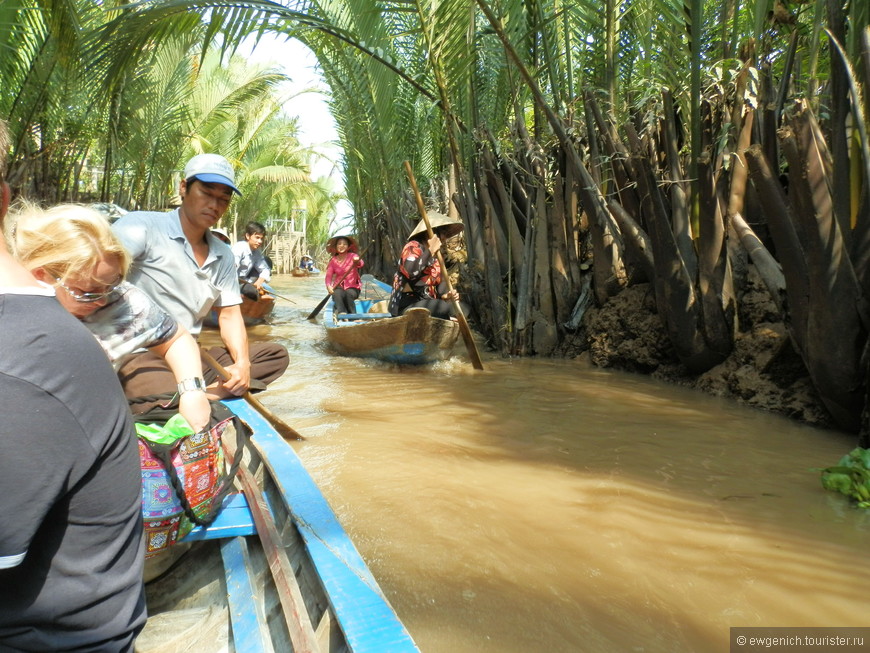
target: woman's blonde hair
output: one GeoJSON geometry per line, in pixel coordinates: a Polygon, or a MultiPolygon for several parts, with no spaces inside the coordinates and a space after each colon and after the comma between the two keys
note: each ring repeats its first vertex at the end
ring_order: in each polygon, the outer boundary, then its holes
{"type": "Polygon", "coordinates": [[[128,273],[130,257],[110,228],[107,218],[95,210],[81,205],[65,204],[46,209],[33,205],[24,205],[16,211],[12,218],[10,242],[14,256],[28,269],[43,268],[50,274],[64,281],[72,276],[91,273],[103,258],[116,258],[123,277],[128,273]]]}

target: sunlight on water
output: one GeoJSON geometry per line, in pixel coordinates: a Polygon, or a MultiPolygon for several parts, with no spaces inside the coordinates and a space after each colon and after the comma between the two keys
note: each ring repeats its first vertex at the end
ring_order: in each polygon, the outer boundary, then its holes
{"type": "Polygon", "coordinates": [[[727,651],[730,626],[864,626],[870,575],[866,562],[870,517],[821,488],[817,468],[833,464],[853,445],[852,437],[811,428],[690,391],[560,360],[506,360],[484,354],[485,372],[473,372],[459,343],[452,359],[427,368],[409,368],[331,355],[322,348],[323,326],[304,319],[324,293],[322,279],[277,279],[275,289],[298,303],[277,306],[273,325],[252,330],[252,338],[272,338],[289,346],[292,367],[261,400],[309,439],[295,446],[418,644],[427,652],[627,651],[668,652],[727,651]]]}

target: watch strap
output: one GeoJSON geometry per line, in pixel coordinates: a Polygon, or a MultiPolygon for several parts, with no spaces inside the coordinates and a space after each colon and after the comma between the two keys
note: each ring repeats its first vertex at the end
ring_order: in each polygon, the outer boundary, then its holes
{"type": "Polygon", "coordinates": [[[181,395],[189,391],[206,391],[206,384],[203,378],[199,377],[192,377],[184,380],[177,384],[178,394],[181,395]]]}

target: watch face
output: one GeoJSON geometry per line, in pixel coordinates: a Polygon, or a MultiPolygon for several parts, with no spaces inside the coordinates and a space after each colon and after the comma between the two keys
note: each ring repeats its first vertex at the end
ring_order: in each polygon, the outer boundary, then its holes
{"type": "Polygon", "coordinates": [[[182,392],[196,390],[205,390],[206,387],[203,379],[199,378],[193,378],[191,379],[186,379],[178,384],[178,388],[179,392],[182,392]]]}

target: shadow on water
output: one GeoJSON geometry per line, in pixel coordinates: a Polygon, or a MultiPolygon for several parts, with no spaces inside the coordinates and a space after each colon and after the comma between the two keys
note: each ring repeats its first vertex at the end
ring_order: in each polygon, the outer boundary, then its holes
{"type": "Polygon", "coordinates": [[[458,344],[453,358],[429,368],[409,368],[334,356],[324,350],[322,326],[303,319],[323,294],[322,279],[290,279],[275,288],[298,302],[277,307],[272,325],[253,329],[251,339],[270,338],[289,346],[292,367],[261,399],[310,439],[295,446],[421,648],[426,651],[728,651],[729,626],[860,626],[870,574],[865,563],[870,517],[820,488],[817,468],[835,463],[853,444],[852,437],[807,427],[691,391],[560,360],[506,360],[484,356],[485,373],[472,371],[458,344]]]}

